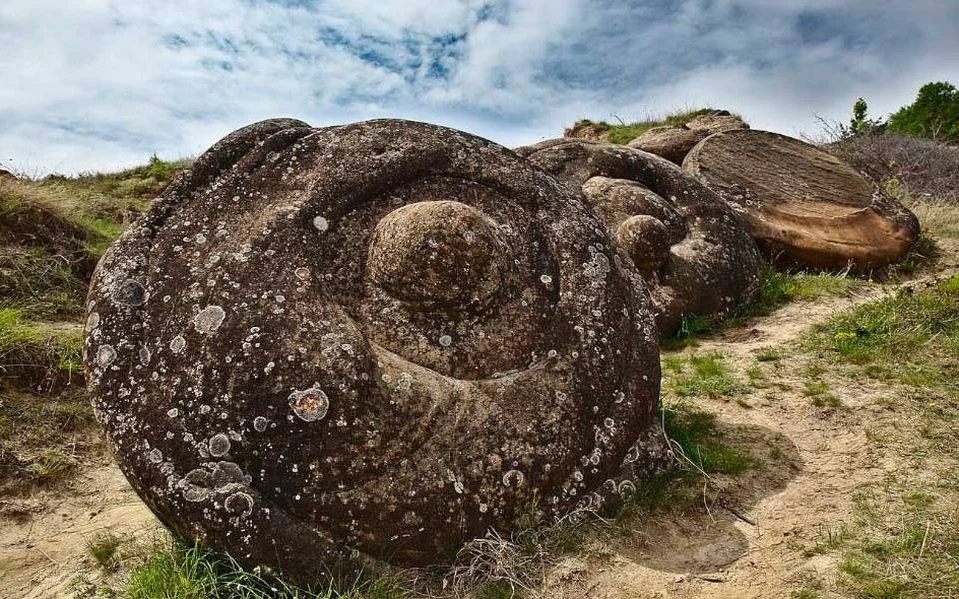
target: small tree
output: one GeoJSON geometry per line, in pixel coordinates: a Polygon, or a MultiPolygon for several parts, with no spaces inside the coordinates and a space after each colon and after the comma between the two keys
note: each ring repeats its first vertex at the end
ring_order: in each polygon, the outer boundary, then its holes
{"type": "Polygon", "coordinates": [[[860,97],[855,103],[853,109],[853,116],[850,122],[850,131],[854,134],[865,132],[868,128],[868,119],[867,115],[868,107],[864,98],[860,97]]]}

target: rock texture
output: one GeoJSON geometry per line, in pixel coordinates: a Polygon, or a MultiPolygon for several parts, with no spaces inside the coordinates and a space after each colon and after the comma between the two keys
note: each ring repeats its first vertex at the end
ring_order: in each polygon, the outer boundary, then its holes
{"type": "Polygon", "coordinates": [[[708,131],[700,129],[695,130],[682,126],[661,126],[651,128],[644,132],[638,137],[626,144],[630,147],[657,155],[677,165],[681,165],[687,153],[698,143],[710,135],[708,131]]]}
{"type": "Polygon", "coordinates": [[[753,235],[766,255],[778,262],[816,268],[852,268],[862,270],[883,266],[900,258],[917,239],[920,229],[917,218],[897,201],[883,194],[863,176],[837,158],[802,141],[769,132],[750,130],[732,130],[709,137],[695,147],[684,161],[684,169],[704,182],[744,216],[753,235]]]}
{"type": "Polygon", "coordinates": [[[705,138],[715,133],[731,130],[750,128],[742,119],[726,111],[715,111],[696,117],[684,125],[654,127],[646,131],[627,145],[631,147],[660,156],[678,165],[682,165],[683,161],[690,150],[705,138]]]}
{"type": "Polygon", "coordinates": [[[656,310],[657,324],[662,335],[674,333],[685,315],[722,316],[752,299],[759,287],[762,265],[758,249],[738,216],[720,197],[675,165],[657,156],[628,147],[566,139],[557,139],[518,149],[519,153],[541,168],[563,180],[575,189],[582,189],[587,199],[649,285],[656,310]]]}
{"type": "Polygon", "coordinates": [[[124,472],[143,499],[170,527],[231,554],[245,566],[267,565],[301,582],[315,582],[336,565],[348,569],[379,560],[418,565],[445,559],[468,539],[484,535],[491,526],[506,532],[531,504],[556,518],[579,508],[600,509],[614,505],[670,455],[657,424],[660,370],[649,292],[577,193],[503,147],[457,131],[420,123],[386,119],[318,130],[294,120],[271,120],[240,129],[217,143],[176,180],[104,256],[91,283],[84,345],[88,382],[98,417],[109,432],[124,472]]]}

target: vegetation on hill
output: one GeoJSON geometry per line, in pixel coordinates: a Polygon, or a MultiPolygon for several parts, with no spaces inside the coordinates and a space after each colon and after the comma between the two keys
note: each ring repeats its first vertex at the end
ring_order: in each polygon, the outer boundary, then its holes
{"type": "Polygon", "coordinates": [[[11,492],[59,480],[74,472],[84,450],[100,446],[102,439],[93,426],[92,410],[83,392],[81,346],[83,306],[90,276],[103,252],[187,162],[165,162],[154,157],[148,165],[113,174],[86,174],[76,177],[51,176],[40,180],[0,177],[0,492],[11,492]]]}
{"type": "Polygon", "coordinates": [[[891,132],[953,143],[959,142],[959,92],[953,84],[946,82],[932,82],[921,87],[914,103],[904,107],[889,117],[888,128],[891,132]]]}
{"type": "Polygon", "coordinates": [[[626,123],[622,121],[618,124],[612,124],[605,121],[594,122],[588,119],[582,119],[575,124],[574,128],[590,125],[597,129],[609,133],[609,142],[617,144],[626,144],[639,136],[648,129],[660,126],[678,126],[683,125],[700,116],[713,112],[717,110],[709,107],[696,109],[679,111],[668,114],[661,118],[650,118],[645,120],[626,123]]]}

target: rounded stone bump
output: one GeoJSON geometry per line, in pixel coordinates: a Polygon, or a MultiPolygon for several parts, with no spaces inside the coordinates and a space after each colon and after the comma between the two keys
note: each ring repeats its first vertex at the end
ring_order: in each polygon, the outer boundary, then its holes
{"type": "Polygon", "coordinates": [[[503,245],[498,237],[496,224],[480,211],[463,203],[452,201],[426,201],[407,205],[390,212],[379,221],[372,235],[367,262],[369,275],[374,284],[401,300],[453,306],[485,301],[495,295],[500,288],[509,263],[503,245]]]}
{"type": "Polygon", "coordinates": [[[617,228],[615,234],[618,241],[627,251],[637,268],[644,273],[651,273],[657,271],[663,264],[668,256],[671,245],[669,232],[665,225],[657,218],[646,215],[635,215],[622,222],[617,228]]]}

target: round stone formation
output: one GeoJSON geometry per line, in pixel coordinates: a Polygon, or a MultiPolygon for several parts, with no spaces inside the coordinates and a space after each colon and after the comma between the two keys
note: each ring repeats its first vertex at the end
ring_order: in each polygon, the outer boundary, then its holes
{"type": "Polygon", "coordinates": [[[507,149],[468,134],[422,123],[384,120],[316,130],[299,121],[271,120],[244,127],[216,144],[176,180],[104,256],[91,283],[84,345],[87,373],[96,413],[115,445],[118,461],[138,494],[166,524],[250,566],[269,566],[300,582],[315,584],[330,572],[354,571],[383,561],[421,565],[440,561],[491,528],[507,532],[530,506],[556,519],[579,509],[609,510],[668,458],[657,420],[660,372],[654,320],[647,290],[582,197],[507,149]]]}
{"type": "Polygon", "coordinates": [[[656,155],[628,147],[568,139],[557,139],[518,149],[518,153],[583,193],[588,203],[612,232],[621,250],[630,257],[650,289],[660,335],[673,335],[685,317],[696,315],[720,319],[751,300],[758,291],[762,272],[761,256],[741,217],[715,193],[674,164],[656,155]]]}

